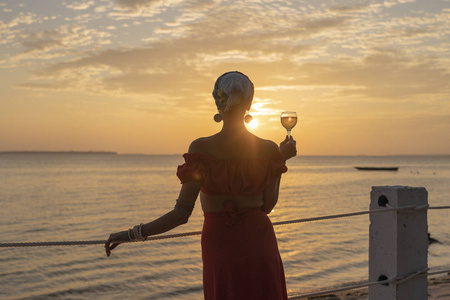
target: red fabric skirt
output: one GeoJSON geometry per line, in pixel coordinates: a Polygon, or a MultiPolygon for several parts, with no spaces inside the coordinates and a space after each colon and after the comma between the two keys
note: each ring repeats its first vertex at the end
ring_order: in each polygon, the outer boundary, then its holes
{"type": "Polygon", "coordinates": [[[276,238],[271,221],[261,209],[236,210],[228,205],[225,212],[215,213],[204,213],[205,217],[201,241],[202,247],[203,271],[203,285],[205,300],[249,300],[253,299],[282,300],[287,299],[286,285],[283,267],[279,252],[276,238]]]}

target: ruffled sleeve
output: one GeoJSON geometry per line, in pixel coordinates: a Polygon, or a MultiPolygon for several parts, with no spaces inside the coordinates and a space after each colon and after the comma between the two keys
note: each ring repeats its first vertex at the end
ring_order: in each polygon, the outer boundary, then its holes
{"type": "Polygon", "coordinates": [[[177,171],[177,176],[180,180],[182,184],[187,182],[196,181],[203,181],[206,176],[206,172],[205,159],[204,155],[200,153],[186,153],[182,156],[185,160],[184,164],[178,166],[177,171]]]}

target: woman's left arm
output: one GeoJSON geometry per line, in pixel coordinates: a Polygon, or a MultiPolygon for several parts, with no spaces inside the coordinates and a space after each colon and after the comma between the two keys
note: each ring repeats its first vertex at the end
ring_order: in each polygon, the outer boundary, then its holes
{"type": "Polygon", "coordinates": [[[263,193],[263,203],[262,210],[267,214],[268,214],[272,211],[276,204],[278,200],[280,182],[281,180],[281,174],[279,177],[273,178],[269,185],[266,187],[263,193]]]}
{"type": "MultiPolygon", "coordinates": [[[[280,184],[281,179],[281,175],[278,177],[273,179],[270,183],[265,189],[263,193],[263,201],[264,203],[262,207],[263,211],[268,214],[272,211],[276,204],[278,200],[280,184]]],[[[280,143],[279,149],[282,159],[284,163],[289,159],[297,155],[296,142],[291,135],[290,139],[286,135],[286,139],[280,143]]]]}

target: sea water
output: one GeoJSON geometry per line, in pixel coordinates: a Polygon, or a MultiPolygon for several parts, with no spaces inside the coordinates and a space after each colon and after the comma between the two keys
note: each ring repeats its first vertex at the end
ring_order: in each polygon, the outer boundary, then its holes
{"type": "MultiPolygon", "coordinates": [[[[181,186],[176,176],[176,167],[184,162],[180,154],[171,156],[57,153],[0,154],[0,243],[53,241],[106,240],[110,234],[156,218],[172,209],[181,186]]],[[[102,245],[28,247],[24,248],[0,248],[0,299],[202,299],[202,267],[199,236],[120,245],[107,259],[102,245]]],[[[293,158],[287,162],[289,170],[282,178],[278,204],[270,215],[273,222],[369,210],[371,186],[394,185],[421,186],[427,188],[430,206],[450,206],[450,156],[368,156],[340,157],[308,156],[293,158]],[[399,166],[399,171],[357,171],[353,166],[399,166]]],[[[369,215],[279,226],[275,228],[285,269],[288,291],[292,295],[352,282],[367,281],[368,271],[369,215]]],[[[450,231],[449,210],[429,210],[428,215],[429,233],[441,243],[430,245],[428,261],[432,270],[448,269],[450,265],[450,231]]],[[[172,233],[178,233],[201,230],[203,216],[198,203],[188,224],[176,228],[172,233]]]]}

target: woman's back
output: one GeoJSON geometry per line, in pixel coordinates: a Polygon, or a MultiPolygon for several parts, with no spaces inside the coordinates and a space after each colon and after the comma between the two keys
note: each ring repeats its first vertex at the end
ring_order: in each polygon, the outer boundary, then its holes
{"type": "MultiPolygon", "coordinates": [[[[203,212],[218,212],[224,210],[224,203],[229,200],[233,201],[238,209],[253,208],[260,208],[264,205],[263,191],[273,178],[272,160],[279,157],[278,147],[275,143],[260,138],[246,131],[236,131],[232,132],[222,131],[215,135],[195,140],[191,145],[188,154],[194,156],[193,160],[200,161],[203,180],[203,187],[200,196],[203,212]]],[[[284,171],[284,165],[279,164],[275,171],[277,176],[284,171]]]]}

